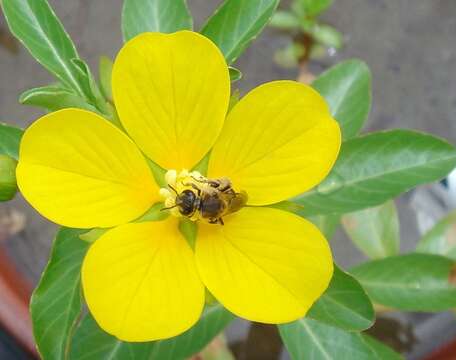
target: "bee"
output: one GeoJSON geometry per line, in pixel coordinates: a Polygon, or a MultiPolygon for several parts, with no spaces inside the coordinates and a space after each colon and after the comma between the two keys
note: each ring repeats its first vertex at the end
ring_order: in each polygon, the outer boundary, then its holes
{"type": "Polygon", "coordinates": [[[192,218],[197,212],[201,218],[205,219],[211,224],[219,224],[224,225],[223,216],[236,212],[246,205],[247,199],[247,195],[245,191],[237,192],[233,190],[231,182],[228,178],[212,179],[204,179],[191,177],[203,186],[199,186],[193,182],[182,184],[185,186],[189,186],[193,189],[187,189],[179,193],[173,187],[169,186],[176,193],[175,206],[162,209],[163,210],[169,209],[174,207],[178,208],[181,215],[192,218]]]}

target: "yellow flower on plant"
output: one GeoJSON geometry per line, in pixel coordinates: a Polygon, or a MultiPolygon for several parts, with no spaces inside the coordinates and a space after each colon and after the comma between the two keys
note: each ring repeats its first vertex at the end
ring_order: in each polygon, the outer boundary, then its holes
{"type": "Polygon", "coordinates": [[[100,326],[107,332],[125,341],[148,341],[172,337],[190,328],[199,318],[205,302],[205,287],[231,312],[246,319],[266,323],[286,323],[302,317],[328,286],[333,270],[331,253],[327,242],[317,228],[308,221],[293,214],[267,206],[297,195],[315,186],[327,175],[336,159],[340,145],[340,131],[322,97],[310,87],[293,81],[276,81],[264,84],[251,91],[227,114],[230,95],[230,81],[227,65],[220,51],[210,40],[197,33],[183,31],[172,34],[145,33],[126,43],[115,60],[112,82],[115,104],[125,133],[95,113],[76,109],[67,109],[45,115],[27,129],[22,139],[17,174],[18,185],[24,196],[42,215],[60,225],[78,228],[112,228],[94,242],[86,254],[82,268],[83,292],[90,311],[100,326]],[[223,217],[224,225],[207,223],[198,211],[191,216],[199,225],[194,250],[178,229],[179,217],[171,216],[162,221],[134,222],[164,195],[169,206],[176,205],[177,196],[170,188],[159,190],[145,157],[169,171],[167,181],[177,192],[211,185],[199,174],[182,171],[192,169],[210,151],[207,179],[229,178],[234,193],[244,191],[248,197],[246,206],[223,217]]]}

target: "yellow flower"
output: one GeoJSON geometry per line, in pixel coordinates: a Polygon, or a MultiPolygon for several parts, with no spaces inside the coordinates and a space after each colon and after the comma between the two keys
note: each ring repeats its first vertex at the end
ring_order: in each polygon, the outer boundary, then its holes
{"type": "Polygon", "coordinates": [[[340,131],[321,96],[310,87],[293,81],[276,81],[264,84],[251,91],[226,115],[231,91],[227,65],[220,51],[210,40],[197,33],[182,31],[173,34],[145,33],[126,43],[115,60],[112,82],[115,104],[126,134],[98,115],[78,109],[66,109],[43,116],[25,131],[21,144],[17,175],[18,185],[24,196],[42,215],[58,224],[79,228],[111,228],[90,247],[82,266],[82,282],[85,299],[94,318],[105,331],[125,341],[147,341],[172,337],[191,327],[199,319],[205,300],[205,287],[231,312],[248,320],[270,323],[284,323],[302,317],[327,287],[332,275],[332,256],[327,242],[317,228],[308,221],[290,213],[266,207],[304,192],[315,186],[327,175],[336,159],[340,145],[340,131]],[[247,207],[224,217],[225,226],[199,221],[197,239],[193,250],[178,229],[179,218],[171,216],[162,221],[132,223],[160,200],[159,187],[155,182],[145,157],[168,170],[192,169],[210,150],[207,178],[230,178],[234,190],[244,190],[248,195],[247,207]]]}

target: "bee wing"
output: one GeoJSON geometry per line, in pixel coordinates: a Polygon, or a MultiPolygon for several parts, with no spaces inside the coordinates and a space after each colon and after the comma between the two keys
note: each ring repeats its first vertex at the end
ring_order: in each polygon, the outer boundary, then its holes
{"type": "Polygon", "coordinates": [[[242,191],[238,193],[223,193],[224,198],[227,203],[226,214],[232,213],[237,211],[239,210],[246,205],[248,199],[247,194],[246,192],[242,191]]]}

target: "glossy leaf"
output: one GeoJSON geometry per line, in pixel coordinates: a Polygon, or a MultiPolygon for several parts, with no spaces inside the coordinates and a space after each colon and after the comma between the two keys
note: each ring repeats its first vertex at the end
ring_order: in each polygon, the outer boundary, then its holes
{"type": "Polygon", "coordinates": [[[50,360],[60,360],[65,358],[73,330],[82,309],[82,304],[80,284],[80,271],[82,260],[89,246],[87,242],[80,240],[79,236],[84,230],[62,228],[58,233],[54,243],[49,262],[43,274],[39,283],[32,296],[30,305],[32,317],[34,334],[38,349],[43,359],[50,360]]]}
{"type": "Polygon", "coordinates": [[[307,317],[350,331],[356,330],[360,331],[368,328],[372,325],[375,317],[374,309],[370,300],[361,286],[356,279],[344,272],[336,266],[334,269],[334,274],[332,279],[328,288],[322,296],[312,307],[308,312],[307,317]]]}
{"type": "Polygon", "coordinates": [[[280,0],[225,0],[224,2],[209,19],[202,29],[201,33],[211,39],[222,51],[228,64],[234,62],[250,43],[254,39],[255,39],[266,25],[272,16],[280,0]]]}
{"type": "Polygon", "coordinates": [[[317,78],[312,85],[322,96],[324,96],[330,107],[333,116],[340,124],[344,140],[354,137],[362,128],[370,110],[371,104],[371,74],[369,69],[365,63],[359,60],[350,60],[341,63],[329,69],[317,78]]]}
{"type": "Polygon", "coordinates": [[[405,255],[390,257],[365,263],[356,267],[350,271],[362,285],[374,302],[385,306],[407,311],[443,311],[456,307],[455,264],[451,259],[436,255],[412,253],[405,255]]]}
{"type": "Polygon", "coordinates": [[[383,360],[398,360],[403,359],[403,357],[392,349],[381,342],[368,335],[362,335],[362,336],[365,342],[370,348],[375,355],[376,359],[383,360]]]}
{"type": "Polygon", "coordinates": [[[0,3],[11,31],[24,45],[30,52],[34,58],[59,79],[64,84],[75,91],[80,95],[88,95],[81,86],[80,79],[80,75],[71,60],[79,57],[74,45],[67,33],[46,0],[2,0],[0,3]]]}
{"type": "Polygon", "coordinates": [[[171,33],[179,30],[192,29],[193,21],[185,0],[124,0],[122,12],[122,30],[124,41],[128,41],[137,35],[144,32],[154,32],[171,33]]]}
{"type": "Polygon", "coordinates": [[[441,220],[421,238],[417,246],[416,251],[426,253],[438,254],[446,256],[456,261],[456,211],[453,211],[441,220]]]}
{"type": "Polygon", "coordinates": [[[0,123],[0,155],[6,155],[18,160],[19,154],[19,146],[21,138],[23,134],[23,130],[6,124],[0,123]]]}
{"type": "Polygon", "coordinates": [[[391,360],[401,359],[401,356],[384,346],[357,332],[350,332],[334,327],[330,326],[318,321],[306,318],[299,320],[289,324],[279,325],[280,334],[285,345],[293,360],[299,360],[303,359],[310,360],[391,360]]]}
{"type": "Polygon", "coordinates": [[[338,160],[327,178],[319,185],[313,189],[291,200],[300,207],[299,215],[310,215],[334,213],[346,213],[378,205],[421,184],[437,181],[450,172],[456,165],[456,151],[454,147],[445,141],[427,134],[406,130],[393,130],[374,133],[346,141],[342,146],[338,160]]]}
{"type": "Polygon", "coordinates": [[[90,314],[85,317],[77,329],[73,339],[70,356],[70,360],[77,360],[81,358],[88,360],[110,359],[113,360],[145,360],[149,359],[172,360],[182,360],[200,351],[220,332],[227,326],[234,316],[226,310],[220,305],[214,305],[206,309],[198,323],[193,327],[181,335],[170,339],[146,343],[133,343],[123,342],[104,332],[100,329],[90,314]]]}
{"type": "Polygon", "coordinates": [[[399,245],[400,241],[399,234],[399,219],[394,201],[391,200],[377,207],[370,208],[347,214],[342,217],[342,223],[346,232],[358,248],[370,258],[382,258],[399,254],[399,245]]]}
{"type": "Polygon", "coordinates": [[[46,86],[28,90],[21,94],[19,101],[22,104],[40,107],[51,111],[55,111],[66,108],[74,107],[96,112],[97,110],[93,105],[88,104],[86,100],[72,91],[63,87],[53,86],[46,86]]]}

